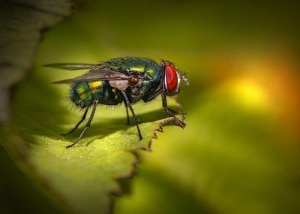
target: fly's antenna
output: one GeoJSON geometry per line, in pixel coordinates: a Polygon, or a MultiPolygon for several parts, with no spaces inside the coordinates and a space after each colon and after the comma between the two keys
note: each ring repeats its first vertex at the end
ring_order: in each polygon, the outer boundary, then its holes
{"type": "Polygon", "coordinates": [[[184,82],[185,85],[189,85],[189,79],[184,75],[180,75],[180,79],[184,82]]]}

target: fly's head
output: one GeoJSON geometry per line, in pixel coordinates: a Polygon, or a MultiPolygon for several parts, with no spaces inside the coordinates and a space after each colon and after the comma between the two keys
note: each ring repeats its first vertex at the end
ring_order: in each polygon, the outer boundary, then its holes
{"type": "Polygon", "coordinates": [[[163,60],[162,63],[162,67],[161,67],[163,82],[162,81],[163,87],[164,89],[165,87],[166,95],[171,96],[178,94],[180,91],[180,82],[182,81],[185,85],[189,85],[189,81],[185,76],[185,75],[180,74],[178,70],[173,63],[169,61],[163,60]]]}

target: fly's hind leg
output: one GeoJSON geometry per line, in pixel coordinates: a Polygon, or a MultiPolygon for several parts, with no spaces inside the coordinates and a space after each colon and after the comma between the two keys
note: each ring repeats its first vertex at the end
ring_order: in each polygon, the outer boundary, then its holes
{"type": "Polygon", "coordinates": [[[74,132],[85,119],[88,111],[90,109],[88,108],[87,108],[84,113],[81,119],[75,126],[75,127],[68,132],[67,133],[63,133],[60,135],[64,136],[68,135],[74,132]]]}
{"type": "MultiPolygon", "coordinates": [[[[88,120],[85,126],[85,127],[75,142],[70,145],[66,146],[66,148],[68,148],[72,147],[78,143],[82,138],[87,130],[89,129],[93,118],[95,113],[98,102],[99,101],[95,101],[93,104],[93,106],[92,111],[88,120]]],[[[86,109],[85,116],[87,112],[87,111],[86,109]]],[[[79,124],[83,121],[82,119],[79,124]]]]}

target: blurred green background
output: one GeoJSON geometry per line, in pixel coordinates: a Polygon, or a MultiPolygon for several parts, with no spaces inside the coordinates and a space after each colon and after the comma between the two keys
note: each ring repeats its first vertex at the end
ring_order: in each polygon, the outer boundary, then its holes
{"type": "MultiPolygon", "coordinates": [[[[114,213],[271,213],[300,213],[300,207],[300,135],[298,130],[300,123],[300,98],[299,57],[300,17],[298,1],[172,1],[139,1],[135,0],[123,1],[84,1],[76,0],[74,6],[74,14],[69,19],[45,33],[40,45],[35,63],[36,67],[46,63],[59,62],[94,62],[120,56],[140,56],[152,58],[156,60],[165,59],[173,61],[190,78],[190,86],[183,86],[178,99],[187,115],[185,130],[175,127],[166,127],[152,143],[152,153],[139,152],[140,163],[127,193],[114,199],[114,213]]],[[[48,74],[51,80],[59,80],[54,75],[48,74]]],[[[59,75],[65,77],[69,77],[69,73],[59,75]]]]}

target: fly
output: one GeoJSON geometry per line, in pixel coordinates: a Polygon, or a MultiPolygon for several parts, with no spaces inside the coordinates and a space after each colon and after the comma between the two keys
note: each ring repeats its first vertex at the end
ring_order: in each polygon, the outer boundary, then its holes
{"type": "Polygon", "coordinates": [[[67,149],[77,144],[83,137],[85,133],[90,127],[92,121],[98,104],[109,105],[116,105],[124,102],[126,108],[127,118],[127,123],[129,123],[129,117],[128,108],[133,116],[134,122],[137,128],[137,132],[140,139],[142,139],[142,135],[139,126],[139,121],[132,107],[132,105],[141,100],[146,103],[161,95],[163,108],[166,113],[175,120],[176,124],[183,128],[185,127],[185,123],[176,117],[176,112],[168,108],[166,97],[178,94],[180,90],[179,86],[181,81],[188,86],[189,82],[185,75],[180,74],[178,70],[172,62],[163,59],[160,64],[149,58],[131,57],[124,57],[122,58],[116,58],[96,64],[62,63],[47,64],[46,67],[69,70],[75,70],[88,69],[88,72],[80,76],[74,78],[62,80],[54,82],[56,84],[71,84],[70,100],[77,106],[85,110],[81,119],[74,128],[64,135],[73,133],[86,118],[88,111],[91,109],[90,115],[85,127],[75,142],[67,146],[67,149]]]}

